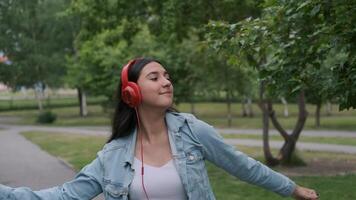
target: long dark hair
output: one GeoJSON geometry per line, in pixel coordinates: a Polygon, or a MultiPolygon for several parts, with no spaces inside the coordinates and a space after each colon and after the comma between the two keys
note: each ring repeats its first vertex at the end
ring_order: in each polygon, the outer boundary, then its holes
{"type": "MultiPolygon", "coordinates": [[[[136,115],[135,112],[135,108],[129,107],[126,103],[121,100],[121,88],[122,84],[120,80],[117,88],[116,93],[114,97],[114,102],[116,102],[114,115],[112,119],[112,133],[108,141],[108,143],[115,139],[129,135],[135,127],[137,123],[136,115]]],[[[128,80],[136,83],[143,68],[148,64],[152,62],[162,63],[157,60],[152,58],[138,58],[133,65],[129,68],[128,75],[128,80]]],[[[172,108],[171,110],[176,110],[172,108]]]]}

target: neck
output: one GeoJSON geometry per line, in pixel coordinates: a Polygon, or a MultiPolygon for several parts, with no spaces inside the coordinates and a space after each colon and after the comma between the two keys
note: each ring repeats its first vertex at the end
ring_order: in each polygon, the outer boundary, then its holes
{"type": "Polygon", "coordinates": [[[167,129],[165,121],[165,117],[166,111],[152,111],[152,109],[146,109],[143,107],[139,107],[138,109],[138,113],[140,120],[140,130],[138,130],[139,135],[141,134],[146,142],[151,143],[154,141],[158,141],[157,138],[159,138],[164,134],[166,134],[166,129],[167,129]]]}

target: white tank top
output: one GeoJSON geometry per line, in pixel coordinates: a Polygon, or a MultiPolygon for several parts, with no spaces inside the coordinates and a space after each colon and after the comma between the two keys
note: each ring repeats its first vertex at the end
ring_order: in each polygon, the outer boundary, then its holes
{"type": "MultiPolygon", "coordinates": [[[[181,181],[172,159],[164,165],[160,167],[156,167],[144,164],[144,181],[145,187],[149,200],[187,200],[186,195],[181,181]]],[[[142,187],[141,178],[141,161],[135,157],[133,165],[133,169],[135,170],[134,177],[129,189],[129,194],[130,200],[145,200],[146,198],[142,187]]]]}

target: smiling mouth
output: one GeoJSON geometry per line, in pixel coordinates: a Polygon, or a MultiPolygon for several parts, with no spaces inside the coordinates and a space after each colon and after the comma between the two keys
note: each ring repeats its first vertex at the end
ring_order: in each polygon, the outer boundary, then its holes
{"type": "Polygon", "coordinates": [[[170,91],[168,92],[159,93],[162,95],[167,94],[172,94],[172,92],[170,91]]]}

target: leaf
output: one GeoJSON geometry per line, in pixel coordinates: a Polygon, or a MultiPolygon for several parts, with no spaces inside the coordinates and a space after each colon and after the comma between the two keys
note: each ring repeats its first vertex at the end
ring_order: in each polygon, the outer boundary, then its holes
{"type": "Polygon", "coordinates": [[[299,10],[304,8],[305,7],[309,4],[311,4],[311,1],[309,0],[305,1],[295,10],[299,11],[299,10]]]}
{"type": "Polygon", "coordinates": [[[310,16],[314,16],[318,14],[320,10],[321,5],[319,4],[315,6],[312,10],[310,14],[310,16]]]}

